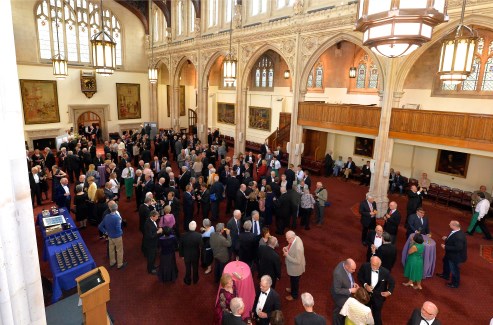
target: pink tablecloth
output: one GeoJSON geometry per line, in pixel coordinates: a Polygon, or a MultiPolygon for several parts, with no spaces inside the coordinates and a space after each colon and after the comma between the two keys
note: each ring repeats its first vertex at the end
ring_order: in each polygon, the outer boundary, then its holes
{"type": "MultiPolygon", "coordinates": [[[[252,309],[255,298],[255,289],[253,280],[251,272],[249,267],[247,264],[240,261],[234,261],[227,264],[224,269],[223,274],[227,273],[231,274],[234,281],[237,290],[238,296],[242,298],[245,305],[244,313],[242,315],[243,319],[250,317],[250,313],[252,309]],[[238,279],[234,274],[235,272],[241,276],[241,279],[238,279]]],[[[220,287],[218,291],[219,294],[220,287]]]]}

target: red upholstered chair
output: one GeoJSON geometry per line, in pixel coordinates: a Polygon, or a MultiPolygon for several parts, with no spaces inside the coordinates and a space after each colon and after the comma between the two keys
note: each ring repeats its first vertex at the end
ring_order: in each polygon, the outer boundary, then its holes
{"type": "Polygon", "coordinates": [[[411,187],[413,185],[418,186],[418,180],[414,178],[409,178],[409,187],[411,187]]]}
{"type": "Polygon", "coordinates": [[[427,192],[427,195],[431,198],[437,199],[436,198],[440,189],[440,186],[438,184],[434,183],[430,183],[430,186],[427,192]]]}
{"type": "Polygon", "coordinates": [[[449,203],[450,202],[451,206],[452,204],[458,207],[460,207],[462,203],[463,193],[463,191],[457,188],[453,188],[451,191],[449,203]]]}
{"type": "Polygon", "coordinates": [[[451,190],[450,187],[446,186],[441,186],[438,193],[436,200],[437,204],[438,203],[441,201],[442,201],[448,206],[451,194],[451,190]]]}

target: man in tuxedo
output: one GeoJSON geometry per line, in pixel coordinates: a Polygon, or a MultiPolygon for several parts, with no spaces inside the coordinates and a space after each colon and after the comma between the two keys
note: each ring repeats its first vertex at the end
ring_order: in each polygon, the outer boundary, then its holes
{"type": "Polygon", "coordinates": [[[291,208],[292,206],[289,195],[288,195],[285,187],[281,187],[281,195],[276,199],[274,199],[274,204],[276,216],[276,234],[280,235],[284,234],[284,228],[288,225],[291,213],[291,208]]]}
{"type": "Polygon", "coordinates": [[[298,298],[299,287],[299,283],[301,275],[305,272],[305,265],[306,265],[304,253],[304,247],[301,238],[297,236],[293,231],[288,231],[285,236],[288,243],[288,246],[283,247],[283,255],[285,258],[287,273],[290,277],[290,283],[291,287],[285,289],[290,295],[286,296],[286,300],[291,301],[298,298]]]}
{"type": "Polygon", "coordinates": [[[355,163],[352,161],[352,157],[348,157],[348,159],[344,166],[342,170],[344,174],[345,180],[347,181],[350,175],[354,174],[356,167],[355,163]]]}
{"type": "Polygon", "coordinates": [[[238,238],[239,246],[239,260],[247,264],[252,268],[253,264],[257,257],[257,253],[258,243],[257,237],[251,232],[252,226],[252,221],[248,220],[243,223],[244,232],[240,233],[238,238]]]}
{"type": "Polygon", "coordinates": [[[295,325],[325,325],[326,323],[325,318],[317,314],[313,311],[314,301],[313,297],[310,293],[306,292],[301,295],[302,304],[305,310],[306,311],[299,314],[295,317],[295,325]]]}
{"type": "Polygon", "coordinates": [[[360,181],[360,185],[364,185],[368,186],[370,185],[371,175],[370,165],[370,161],[367,161],[365,165],[363,166],[361,170],[360,181]]]}
{"type": "Polygon", "coordinates": [[[391,241],[392,236],[389,233],[385,232],[382,234],[383,242],[381,246],[377,248],[376,247],[372,248],[372,255],[377,256],[382,260],[382,266],[389,270],[390,273],[396,261],[397,254],[397,250],[395,246],[391,241]]]}
{"type": "Polygon", "coordinates": [[[443,272],[436,275],[448,281],[451,274],[451,282],[447,283],[447,286],[451,288],[458,288],[460,284],[460,264],[464,263],[467,259],[467,242],[465,234],[461,229],[460,223],[453,219],[449,224],[451,231],[448,236],[443,236],[444,243],[440,246],[445,250],[445,254],[443,258],[443,272]]]}
{"type": "Polygon", "coordinates": [[[192,187],[189,183],[185,188],[185,192],[183,195],[183,201],[184,221],[184,225],[183,230],[187,229],[189,224],[193,219],[194,213],[194,199],[192,193],[192,187]]]}
{"type": "Polygon", "coordinates": [[[294,170],[294,166],[293,164],[289,164],[289,168],[285,171],[286,179],[287,182],[286,187],[287,190],[292,189],[293,185],[293,183],[296,179],[296,174],[294,170]]]}
{"type": "Polygon", "coordinates": [[[441,325],[441,322],[436,318],[438,313],[438,309],[436,305],[429,301],[425,301],[420,309],[414,309],[409,320],[408,319],[407,325],[419,325],[426,324],[441,325]]]}
{"type": "Polygon", "coordinates": [[[307,189],[311,190],[311,183],[312,185],[310,174],[310,172],[306,170],[304,172],[304,179],[303,179],[305,183],[305,185],[309,188],[307,189]]]}
{"type": "Polygon", "coordinates": [[[245,193],[247,187],[245,184],[241,184],[240,187],[236,193],[235,200],[235,209],[239,210],[243,214],[246,210],[247,201],[247,197],[245,193]]]}
{"type": "Polygon", "coordinates": [[[160,234],[162,234],[163,230],[162,228],[158,228],[156,222],[160,214],[156,211],[151,211],[149,218],[145,221],[144,230],[144,251],[147,258],[147,272],[150,274],[156,274],[157,272],[154,262],[157,249],[157,246],[160,234]]]}
{"type": "Polygon", "coordinates": [[[202,219],[208,219],[209,217],[209,213],[211,209],[211,202],[209,189],[207,189],[207,185],[203,182],[200,186],[200,191],[197,195],[196,199],[200,202],[200,206],[202,209],[202,219]]]}
{"type": "Polygon", "coordinates": [[[281,275],[281,260],[279,254],[274,250],[278,245],[278,241],[276,237],[272,236],[268,238],[267,245],[260,245],[258,248],[258,275],[260,279],[264,275],[270,275],[272,282],[271,288],[275,288],[276,282],[280,279],[281,275]]]}
{"type": "Polygon", "coordinates": [[[406,225],[410,215],[414,214],[418,208],[422,206],[422,193],[423,195],[421,188],[418,190],[416,186],[414,185],[413,184],[408,192],[408,194],[407,213],[406,218],[406,225]]]}
{"type": "Polygon", "coordinates": [[[370,230],[368,233],[366,241],[367,251],[366,259],[368,262],[373,254],[373,251],[379,248],[383,243],[383,227],[379,225],[377,225],[375,229],[376,230],[370,230]]]}
{"type": "Polygon", "coordinates": [[[364,246],[366,246],[366,240],[369,230],[375,229],[376,225],[376,220],[377,210],[375,201],[373,196],[369,192],[366,195],[366,200],[361,202],[359,208],[359,212],[361,216],[360,223],[361,221],[362,227],[361,240],[364,246]]]}
{"type": "Polygon", "coordinates": [[[219,180],[219,176],[216,175],[214,178],[214,182],[211,186],[209,190],[210,194],[211,195],[215,196],[215,200],[210,199],[211,203],[211,212],[212,220],[216,222],[219,218],[219,212],[220,214],[219,205],[222,200],[223,200],[224,186],[219,180]]]}
{"type": "Polygon", "coordinates": [[[54,200],[58,207],[66,207],[69,211],[70,209],[71,198],[70,191],[68,184],[69,182],[67,178],[62,178],[60,181],[60,186],[56,188],[55,193],[55,198],[54,200]]]}
{"type": "Polygon", "coordinates": [[[81,164],[80,161],[80,157],[75,154],[72,151],[68,151],[68,155],[65,159],[65,165],[70,183],[73,183],[78,177],[80,173],[81,164]]]}
{"type": "Polygon", "coordinates": [[[408,238],[410,234],[415,233],[419,233],[423,235],[426,235],[430,233],[429,226],[429,222],[428,217],[425,216],[425,212],[423,208],[419,207],[421,208],[418,208],[415,214],[410,215],[408,221],[408,225],[406,235],[406,239],[408,238]]]}
{"type": "Polygon", "coordinates": [[[230,308],[231,312],[227,311],[223,311],[222,321],[222,325],[236,325],[247,324],[242,320],[242,316],[245,307],[242,298],[238,297],[236,297],[230,300],[230,308]]]}
{"type": "Polygon", "coordinates": [[[228,222],[226,226],[231,232],[232,246],[231,244],[232,249],[232,251],[236,257],[239,253],[239,236],[242,228],[241,217],[241,211],[239,210],[234,210],[233,212],[233,216],[228,222]]]}
{"type": "Polygon", "coordinates": [[[401,216],[398,210],[397,209],[397,202],[393,201],[389,203],[389,207],[387,212],[384,216],[383,218],[385,222],[383,229],[385,232],[389,233],[392,237],[392,243],[395,244],[396,242],[398,227],[400,223],[401,216]]]}
{"type": "Polygon", "coordinates": [[[193,278],[193,283],[195,284],[199,281],[198,269],[198,265],[200,256],[200,252],[202,245],[202,238],[201,234],[195,231],[197,226],[195,221],[191,221],[189,224],[189,231],[184,234],[181,239],[180,252],[180,256],[184,258],[186,273],[185,272],[184,282],[186,285],[190,285],[193,278]]]}
{"type": "Polygon", "coordinates": [[[179,187],[182,191],[186,191],[186,186],[190,183],[191,173],[186,166],[183,166],[182,169],[182,174],[179,179],[179,187]]]}
{"type": "Polygon", "coordinates": [[[373,256],[370,261],[362,265],[362,266],[358,272],[358,279],[360,283],[363,283],[363,286],[371,296],[370,301],[370,306],[374,319],[376,325],[382,325],[381,312],[386,298],[390,296],[394,290],[395,284],[394,280],[387,269],[381,266],[381,261],[379,257],[373,256]]]}
{"type": "Polygon", "coordinates": [[[31,192],[32,205],[34,209],[34,201],[36,197],[37,205],[40,206],[42,205],[41,186],[41,181],[38,172],[38,168],[36,167],[32,167],[30,172],[29,175],[29,180],[31,192]]]}
{"type": "Polygon", "coordinates": [[[279,295],[272,287],[271,289],[272,280],[269,275],[265,275],[261,277],[260,284],[260,291],[256,295],[253,306],[252,311],[253,316],[256,320],[256,324],[263,325],[269,325],[271,313],[276,310],[281,310],[281,303],[279,295]]]}
{"type": "Polygon", "coordinates": [[[240,187],[240,182],[236,177],[236,173],[235,171],[231,171],[230,176],[227,177],[226,182],[226,195],[227,201],[226,210],[226,214],[229,214],[233,205],[233,203],[235,203],[237,192],[239,191],[240,187]]]}
{"type": "Polygon", "coordinates": [[[359,287],[354,280],[353,275],[356,269],[356,264],[353,259],[348,258],[337,265],[333,272],[333,280],[331,288],[331,295],[334,301],[335,306],[334,307],[332,321],[333,319],[333,325],[344,325],[344,316],[340,315],[340,311],[349,297],[356,292],[359,287]]]}

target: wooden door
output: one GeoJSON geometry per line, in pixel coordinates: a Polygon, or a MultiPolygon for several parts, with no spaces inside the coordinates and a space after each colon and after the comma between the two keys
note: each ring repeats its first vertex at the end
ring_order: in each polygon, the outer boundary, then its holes
{"type": "Polygon", "coordinates": [[[303,137],[304,149],[303,156],[316,160],[322,160],[325,156],[325,152],[327,144],[327,139],[328,133],[314,130],[304,129],[303,132],[303,137]]]}

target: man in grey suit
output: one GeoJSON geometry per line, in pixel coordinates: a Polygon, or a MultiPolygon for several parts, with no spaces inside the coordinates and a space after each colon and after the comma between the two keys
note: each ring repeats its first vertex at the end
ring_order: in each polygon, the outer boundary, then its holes
{"type": "Polygon", "coordinates": [[[352,275],[356,269],[356,264],[353,259],[349,258],[339,263],[334,270],[333,275],[333,283],[331,289],[331,294],[335,304],[333,312],[333,325],[344,325],[344,316],[340,315],[340,311],[348,298],[354,293],[356,292],[359,287],[356,283],[352,275]]]}
{"type": "Polygon", "coordinates": [[[304,253],[304,248],[302,240],[292,231],[288,231],[285,236],[289,246],[283,247],[283,254],[285,258],[287,273],[290,277],[291,288],[286,288],[286,291],[291,295],[286,296],[286,300],[291,301],[298,298],[299,285],[299,281],[301,276],[305,271],[305,265],[306,265],[304,253]]]}

